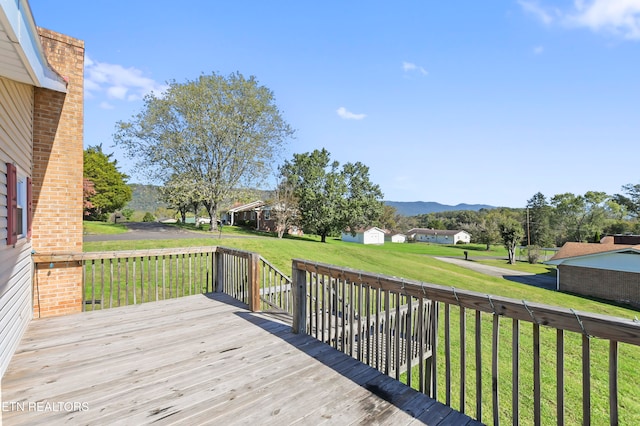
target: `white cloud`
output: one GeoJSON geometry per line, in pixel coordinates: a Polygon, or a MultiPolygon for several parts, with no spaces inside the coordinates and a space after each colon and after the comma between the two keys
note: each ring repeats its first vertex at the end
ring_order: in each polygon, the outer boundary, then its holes
{"type": "Polygon", "coordinates": [[[566,20],[568,24],[586,27],[596,32],[607,32],[621,36],[628,39],[640,40],[640,0],[594,0],[590,2],[586,2],[579,0],[574,1],[575,12],[568,15],[566,20]]]}
{"type": "Polygon", "coordinates": [[[423,67],[410,62],[405,62],[402,63],[402,65],[403,71],[408,72],[418,72],[422,74],[423,75],[428,75],[428,73],[423,67]]]}
{"type": "Polygon", "coordinates": [[[142,71],[133,67],[126,68],[121,65],[101,62],[92,60],[89,56],[85,56],[85,96],[88,98],[95,98],[98,94],[103,93],[110,99],[133,101],[141,99],[147,94],[152,92],[159,94],[166,90],[167,86],[159,83],[150,78],[144,76],[142,71]]]}
{"type": "Polygon", "coordinates": [[[640,0],[574,0],[572,8],[565,10],[543,6],[534,0],[517,0],[524,11],[547,25],[555,23],[568,27],[580,27],[587,28],[595,32],[609,33],[627,39],[640,40],[640,0]]]}
{"type": "Polygon", "coordinates": [[[553,15],[544,8],[539,5],[536,1],[522,0],[518,0],[518,2],[525,12],[529,13],[542,22],[547,25],[551,24],[554,19],[553,15]]]}
{"type": "Polygon", "coordinates": [[[544,51],[544,47],[542,46],[535,46],[533,49],[533,53],[537,55],[539,55],[543,53],[544,51]]]}
{"type": "Polygon", "coordinates": [[[363,113],[358,114],[348,111],[345,107],[341,107],[336,110],[336,111],[338,115],[339,116],[344,119],[351,120],[361,120],[365,118],[367,114],[361,114],[363,113]]]}
{"type": "Polygon", "coordinates": [[[114,109],[115,107],[111,104],[105,101],[104,101],[100,103],[99,106],[102,109],[114,109]]]}

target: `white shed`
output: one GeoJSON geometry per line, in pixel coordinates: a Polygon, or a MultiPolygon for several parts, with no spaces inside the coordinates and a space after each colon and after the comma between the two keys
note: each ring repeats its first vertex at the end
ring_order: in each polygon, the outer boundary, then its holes
{"type": "Polygon", "coordinates": [[[350,231],[345,231],[342,233],[341,240],[347,242],[353,242],[363,244],[384,244],[384,237],[385,233],[382,229],[375,227],[368,227],[368,228],[356,230],[356,235],[352,235],[350,231]]]}

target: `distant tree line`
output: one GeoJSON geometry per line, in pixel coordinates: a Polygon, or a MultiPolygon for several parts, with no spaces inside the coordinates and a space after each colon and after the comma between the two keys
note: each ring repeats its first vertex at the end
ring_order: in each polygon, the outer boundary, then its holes
{"type": "Polygon", "coordinates": [[[533,195],[524,208],[507,208],[438,212],[409,217],[401,217],[387,211],[388,224],[401,229],[408,229],[416,227],[439,229],[458,229],[468,231],[472,236],[472,242],[490,245],[503,243],[499,224],[517,222],[522,231],[521,244],[543,247],[558,247],[569,241],[582,242],[596,242],[606,235],[631,233],[640,234],[640,185],[627,184],[622,186],[620,194],[609,195],[603,192],[589,191],[582,195],[567,193],[558,194],[548,198],[540,192],[533,195]]]}

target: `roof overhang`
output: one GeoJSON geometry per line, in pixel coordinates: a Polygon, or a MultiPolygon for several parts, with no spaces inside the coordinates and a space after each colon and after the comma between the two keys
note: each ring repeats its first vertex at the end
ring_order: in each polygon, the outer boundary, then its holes
{"type": "Polygon", "coordinates": [[[37,29],[27,0],[0,0],[0,76],[23,83],[65,93],[67,89],[64,79],[57,74],[50,67],[43,51],[37,29]]]}
{"type": "Polygon", "coordinates": [[[640,246],[626,246],[623,248],[599,252],[560,258],[558,259],[551,259],[547,261],[543,262],[544,264],[555,265],[560,265],[566,262],[574,261],[580,259],[589,259],[615,254],[621,253],[630,252],[640,255],[640,246]]]}

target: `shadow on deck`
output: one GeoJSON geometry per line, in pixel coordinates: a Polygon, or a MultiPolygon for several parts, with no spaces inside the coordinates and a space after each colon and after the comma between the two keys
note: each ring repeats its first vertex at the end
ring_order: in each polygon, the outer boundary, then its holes
{"type": "Polygon", "coordinates": [[[308,336],[292,334],[290,325],[271,315],[249,312],[244,305],[223,294],[216,293],[32,321],[2,381],[3,425],[64,423],[101,424],[206,424],[395,424],[463,425],[479,423],[308,336]]]}

